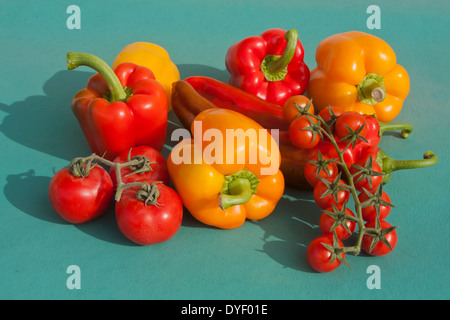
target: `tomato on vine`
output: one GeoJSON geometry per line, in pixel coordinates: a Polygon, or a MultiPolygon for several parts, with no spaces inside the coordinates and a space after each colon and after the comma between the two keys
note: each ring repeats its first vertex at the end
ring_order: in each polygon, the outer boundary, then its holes
{"type": "Polygon", "coordinates": [[[120,230],[129,240],[141,245],[151,245],[169,240],[175,235],[181,226],[183,211],[183,205],[179,196],[173,189],[167,186],[162,183],[147,179],[137,181],[143,185],[126,188],[123,192],[120,199],[116,204],[115,209],[117,223],[120,230]]]}
{"type": "Polygon", "coordinates": [[[49,199],[52,206],[57,213],[66,221],[76,224],[84,223],[100,216],[105,212],[112,200],[114,191],[112,181],[108,173],[104,168],[97,164],[78,162],[73,162],[70,167],[63,168],[56,173],[52,178],[49,185],[49,199]]]}
{"type": "Polygon", "coordinates": [[[304,168],[304,176],[307,182],[313,187],[316,185],[319,180],[319,176],[323,178],[332,182],[338,174],[339,170],[338,166],[333,159],[328,159],[323,157],[321,152],[319,151],[305,163],[304,168]]]}
{"type": "Polygon", "coordinates": [[[294,119],[291,123],[288,130],[290,140],[293,145],[299,148],[304,149],[311,149],[318,145],[321,139],[320,124],[317,119],[306,115],[302,115],[294,119]]]}
{"type": "MultiPolygon", "coordinates": [[[[170,185],[170,179],[165,158],[159,151],[152,147],[148,146],[137,146],[121,153],[112,161],[115,163],[125,163],[129,162],[133,159],[140,159],[139,164],[127,166],[121,169],[121,179],[124,184],[143,179],[149,179],[158,181],[162,181],[166,185],[170,185]]],[[[109,170],[112,180],[115,186],[117,185],[116,170],[115,166],[111,166],[109,170]]]]}
{"type": "Polygon", "coordinates": [[[334,205],[322,211],[319,221],[319,227],[323,234],[329,234],[335,232],[337,236],[340,240],[344,240],[352,235],[356,228],[357,220],[355,215],[345,204],[340,210],[334,205]]]}
{"type": "Polygon", "coordinates": [[[341,174],[339,173],[333,181],[328,181],[322,178],[318,181],[313,190],[313,196],[314,200],[319,207],[324,210],[332,206],[333,204],[340,208],[346,203],[347,203],[350,197],[350,192],[347,186],[344,181],[340,178],[341,174]]]}
{"type": "Polygon", "coordinates": [[[365,224],[365,228],[374,228],[379,230],[374,234],[367,232],[364,235],[361,244],[361,248],[367,253],[373,256],[383,256],[388,254],[392,252],[396,246],[398,240],[397,233],[395,229],[392,225],[385,221],[370,221],[365,224]]]}
{"type": "Polygon", "coordinates": [[[361,213],[363,220],[367,222],[371,221],[372,222],[376,220],[377,216],[377,212],[379,212],[378,220],[384,220],[390,213],[392,207],[394,207],[391,202],[391,200],[387,193],[380,188],[374,193],[368,192],[367,190],[362,192],[358,195],[358,199],[362,206],[361,213]]]}
{"type": "Polygon", "coordinates": [[[295,118],[299,116],[301,112],[306,111],[311,114],[314,114],[314,106],[311,100],[307,97],[303,95],[294,95],[289,98],[283,105],[283,111],[284,119],[290,124],[295,118]]]}
{"type": "Polygon", "coordinates": [[[332,234],[328,234],[319,236],[312,241],[308,246],[306,252],[307,261],[312,268],[317,271],[323,273],[332,271],[339,267],[343,262],[347,264],[345,260],[345,252],[342,251],[343,243],[336,237],[332,234]]]}
{"type": "Polygon", "coordinates": [[[334,132],[336,137],[339,141],[350,141],[354,144],[358,140],[365,140],[367,133],[367,129],[365,117],[359,113],[355,112],[348,111],[343,113],[336,119],[334,132]]]}

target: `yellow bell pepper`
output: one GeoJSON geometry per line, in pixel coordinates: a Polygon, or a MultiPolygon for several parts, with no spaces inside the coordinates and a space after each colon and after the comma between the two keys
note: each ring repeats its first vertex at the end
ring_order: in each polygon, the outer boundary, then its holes
{"type": "Polygon", "coordinates": [[[220,108],[216,108],[203,111],[197,115],[192,123],[191,130],[194,138],[185,138],[174,147],[167,160],[168,170],[175,187],[185,207],[193,217],[205,224],[223,229],[231,229],[239,227],[248,219],[253,220],[260,220],[273,212],[284,191],[284,177],[279,169],[280,163],[280,154],[277,143],[267,131],[253,120],[237,112],[220,108]]]}
{"type": "Polygon", "coordinates": [[[142,42],[135,42],[124,47],[116,57],[111,67],[115,69],[120,63],[129,62],[149,68],[154,74],[157,81],[163,86],[167,96],[169,111],[171,108],[171,101],[172,83],[181,79],[178,68],[170,59],[168,52],[160,46],[152,43],[142,42]]]}

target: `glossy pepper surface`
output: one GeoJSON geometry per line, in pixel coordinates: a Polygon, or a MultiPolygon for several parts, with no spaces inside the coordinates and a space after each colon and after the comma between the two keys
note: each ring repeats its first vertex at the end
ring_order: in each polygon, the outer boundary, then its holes
{"type": "Polygon", "coordinates": [[[383,40],[373,35],[356,31],[352,31],[333,35],[323,40],[316,49],[316,59],[317,65],[311,72],[311,77],[308,89],[308,96],[313,99],[315,107],[319,110],[329,105],[342,107],[346,111],[354,111],[364,114],[375,114],[378,120],[385,122],[390,122],[400,113],[403,103],[409,92],[410,86],[410,81],[407,71],[401,65],[397,64],[397,57],[392,48],[383,40]]]}
{"type": "Polygon", "coordinates": [[[180,80],[180,75],[177,66],[172,62],[168,52],[162,47],[156,44],[145,42],[134,42],[124,47],[116,57],[112,65],[112,69],[116,68],[120,63],[129,62],[149,68],[154,74],[156,80],[163,86],[167,96],[168,104],[168,110],[171,110],[171,91],[173,82],[180,80]]]}
{"type": "Polygon", "coordinates": [[[80,90],[74,97],[71,104],[72,110],[78,121],[92,152],[109,160],[113,160],[117,155],[135,146],[146,145],[161,151],[164,145],[167,129],[167,98],[163,87],[155,79],[152,71],[147,68],[130,63],[121,63],[114,71],[103,61],[97,57],[89,54],[69,52],[67,56],[68,68],[70,70],[82,65],[88,66],[99,72],[90,78],[85,89],[80,90]]]}
{"type": "Polygon", "coordinates": [[[298,34],[296,30],[271,29],[264,32],[259,36],[254,36],[241,40],[230,47],[227,52],[225,61],[227,70],[231,73],[229,83],[234,86],[238,87],[262,99],[280,106],[291,96],[304,93],[307,88],[309,82],[310,72],[308,66],[303,62],[304,54],[303,46],[298,39],[298,34]]]}
{"type": "Polygon", "coordinates": [[[184,139],[176,145],[169,155],[167,163],[170,176],[184,205],[191,214],[202,223],[224,229],[231,229],[239,227],[244,223],[246,219],[257,220],[267,217],[275,208],[284,191],[284,177],[279,168],[279,151],[276,142],[266,130],[249,118],[237,112],[220,108],[214,108],[202,111],[193,120],[191,125],[192,139],[184,139]],[[203,139],[207,133],[215,132],[217,136],[203,139]],[[237,134],[229,137],[230,129],[237,134]],[[253,133],[257,133],[254,137],[250,137],[253,133]],[[258,134],[265,131],[265,135],[258,134]]]}

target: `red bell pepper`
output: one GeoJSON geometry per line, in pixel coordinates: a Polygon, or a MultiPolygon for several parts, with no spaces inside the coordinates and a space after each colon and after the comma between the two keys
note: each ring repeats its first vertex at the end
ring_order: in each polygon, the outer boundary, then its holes
{"type": "Polygon", "coordinates": [[[291,96],[301,94],[305,92],[309,83],[310,75],[310,70],[303,60],[304,56],[304,51],[301,43],[298,39],[298,34],[296,30],[285,31],[280,29],[271,29],[264,32],[259,36],[249,37],[238,42],[233,45],[228,49],[225,62],[227,70],[231,73],[229,83],[262,99],[266,100],[279,106],[283,106],[286,100],[291,96]]]}
{"type": "Polygon", "coordinates": [[[90,54],[69,52],[67,56],[68,69],[72,70],[82,65],[90,67],[99,72],[90,78],[85,89],[80,90],[74,97],[71,104],[72,110],[77,119],[91,149],[94,153],[111,161],[119,154],[135,146],[144,145],[152,147],[159,151],[164,147],[167,131],[167,117],[168,107],[167,98],[163,86],[155,80],[153,72],[147,68],[130,63],[122,63],[113,71],[104,61],[90,54]]]}

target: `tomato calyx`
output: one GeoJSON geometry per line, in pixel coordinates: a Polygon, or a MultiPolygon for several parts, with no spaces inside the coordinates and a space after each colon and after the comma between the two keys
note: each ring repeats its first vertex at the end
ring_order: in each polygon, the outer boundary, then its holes
{"type": "Polygon", "coordinates": [[[375,247],[379,242],[381,242],[386,245],[389,249],[391,252],[393,249],[390,242],[388,241],[387,236],[389,234],[393,231],[399,227],[397,226],[391,226],[387,228],[383,228],[382,229],[381,224],[379,219],[375,219],[375,227],[373,228],[365,228],[365,235],[370,236],[372,237],[372,241],[369,248],[368,253],[370,254],[375,247]]]}
{"type": "Polygon", "coordinates": [[[88,176],[90,171],[98,164],[94,162],[94,158],[90,157],[84,158],[79,157],[72,160],[69,165],[69,169],[72,175],[76,177],[79,177],[84,178],[88,176]]]}
{"type": "Polygon", "coordinates": [[[149,205],[162,206],[158,201],[160,194],[157,184],[162,183],[161,181],[156,181],[151,183],[145,182],[141,183],[141,188],[137,191],[136,196],[137,199],[144,202],[145,204],[146,205],[151,204],[149,205]]]}
{"type": "Polygon", "coordinates": [[[374,186],[373,185],[373,181],[372,177],[377,176],[383,176],[386,174],[383,172],[374,170],[374,164],[372,156],[369,156],[366,161],[364,166],[361,166],[357,164],[353,164],[352,167],[357,170],[352,176],[353,180],[354,178],[354,183],[357,184],[365,179],[366,180],[371,190],[374,186]]]}
{"type": "Polygon", "coordinates": [[[151,164],[157,163],[155,162],[151,162],[149,158],[147,156],[143,155],[137,155],[131,158],[131,150],[133,149],[130,149],[128,154],[127,161],[129,169],[133,171],[128,174],[125,176],[129,176],[133,174],[142,174],[146,172],[152,171],[151,164]]]}
{"type": "Polygon", "coordinates": [[[380,215],[381,206],[395,208],[395,206],[389,202],[383,199],[383,188],[381,183],[373,194],[369,191],[363,187],[363,191],[366,195],[368,199],[361,203],[361,208],[366,208],[372,206],[375,208],[376,212],[376,217],[375,221],[379,221],[380,215]]]}
{"type": "Polygon", "coordinates": [[[320,243],[331,253],[330,260],[330,264],[335,263],[336,259],[350,268],[349,264],[344,257],[346,252],[345,247],[340,246],[339,244],[339,240],[336,232],[334,230],[333,233],[333,244],[331,245],[324,242],[320,243]]]}
{"type": "Polygon", "coordinates": [[[330,195],[332,195],[335,201],[338,202],[339,200],[339,192],[342,191],[348,192],[351,188],[346,184],[345,184],[341,178],[342,172],[339,172],[333,181],[330,181],[319,176],[318,178],[326,185],[327,189],[320,197],[320,198],[324,198],[330,195]]]}
{"type": "Polygon", "coordinates": [[[325,159],[320,151],[321,150],[318,150],[317,155],[317,160],[308,160],[307,163],[309,163],[315,166],[316,168],[316,177],[319,177],[322,170],[323,170],[330,178],[331,174],[329,167],[329,163],[338,163],[337,159],[325,159]]]}
{"type": "Polygon", "coordinates": [[[321,211],[334,219],[334,222],[330,229],[330,231],[336,231],[334,230],[340,226],[341,226],[350,234],[352,234],[352,232],[349,228],[346,222],[349,221],[358,222],[358,219],[353,216],[349,215],[347,212],[347,201],[348,203],[347,199],[343,204],[340,209],[333,203],[332,204],[332,211],[324,210],[321,211]]]}

